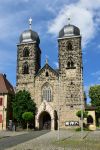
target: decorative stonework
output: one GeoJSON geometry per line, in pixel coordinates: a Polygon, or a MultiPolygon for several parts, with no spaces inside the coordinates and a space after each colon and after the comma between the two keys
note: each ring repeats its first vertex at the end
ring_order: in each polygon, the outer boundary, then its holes
{"type": "Polygon", "coordinates": [[[24,89],[28,90],[31,94],[32,97],[36,104],[37,108],[36,123],[36,127],[39,127],[39,117],[41,113],[45,111],[49,113],[51,118],[51,129],[54,129],[55,124],[57,124],[58,120],[58,106],[59,104],[60,112],[60,127],[66,128],[65,126],[65,122],[70,120],[77,121],[78,121],[76,114],[77,111],[80,110],[80,105],[81,107],[82,103],[84,108],[83,88],[82,81],[82,60],[81,41],[81,37],[79,34],[78,36],[74,36],[59,38],[58,41],[59,51],[58,49],[59,65],[59,69],[55,70],[49,66],[47,61],[46,63],[42,69],[40,69],[41,52],[38,45],[35,43],[28,43],[20,44],[18,45],[17,60],[17,90],[21,90],[24,89]],[[42,87],[47,84],[52,87],[52,97],[50,101],[49,102],[45,101],[43,101],[43,98],[42,87]],[[28,61],[29,67],[29,74],[25,75],[22,74],[22,66],[24,62],[28,61]],[[25,47],[29,47],[29,57],[23,57],[23,51],[25,47]],[[55,114],[56,118],[55,120],[54,114],[55,114]]]}
{"type": "Polygon", "coordinates": [[[48,102],[44,101],[43,101],[38,109],[38,111],[36,117],[36,125],[39,129],[39,118],[41,114],[41,113],[45,111],[49,113],[51,118],[51,130],[54,130],[54,110],[53,109],[48,102]]]}

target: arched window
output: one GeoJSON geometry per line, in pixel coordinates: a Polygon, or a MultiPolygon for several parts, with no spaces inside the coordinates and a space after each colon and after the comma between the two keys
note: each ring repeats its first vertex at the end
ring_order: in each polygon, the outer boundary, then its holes
{"type": "Polygon", "coordinates": [[[27,62],[26,61],[23,65],[23,74],[29,74],[29,67],[27,62]]]}
{"type": "Polygon", "coordinates": [[[71,62],[71,68],[75,67],[74,66],[74,64],[72,60],[71,62]]]}
{"type": "Polygon", "coordinates": [[[66,65],[66,69],[75,69],[76,68],[74,62],[73,58],[70,56],[69,55],[68,60],[66,65]]]}
{"type": "Polygon", "coordinates": [[[51,87],[47,84],[43,86],[42,91],[42,100],[47,100],[45,101],[50,102],[52,99],[52,92],[51,87]]]}
{"type": "Polygon", "coordinates": [[[74,68],[74,64],[73,61],[68,61],[67,66],[67,68],[71,69],[69,68],[74,68]]]}
{"type": "Polygon", "coordinates": [[[90,114],[87,118],[87,123],[89,124],[93,124],[93,118],[90,114]]]}
{"type": "Polygon", "coordinates": [[[72,44],[69,42],[67,46],[68,50],[72,50],[72,44]]]}
{"type": "Polygon", "coordinates": [[[29,57],[29,51],[28,47],[25,47],[23,51],[23,57],[29,57]]]}
{"type": "Polygon", "coordinates": [[[47,73],[46,71],[46,77],[50,76],[49,75],[48,71],[47,73]]]}
{"type": "Polygon", "coordinates": [[[70,62],[68,62],[67,65],[68,68],[72,67],[71,66],[70,62]]]}

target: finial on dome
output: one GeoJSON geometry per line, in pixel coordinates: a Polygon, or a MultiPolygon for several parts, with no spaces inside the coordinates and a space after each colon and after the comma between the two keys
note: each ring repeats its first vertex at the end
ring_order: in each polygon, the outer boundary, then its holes
{"type": "Polygon", "coordinates": [[[70,17],[68,17],[68,25],[70,25],[70,21],[71,21],[70,17]]]}
{"type": "Polygon", "coordinates": [[[46,55],[46,60],[45,61],[47,65],[48,63],[48,57],[46,55]]]}
{"type": "Polygon", "coordinates": [[[30,16],[29,21],[29,28],[31,31],[32,27],[32,18],[30,16]]]}

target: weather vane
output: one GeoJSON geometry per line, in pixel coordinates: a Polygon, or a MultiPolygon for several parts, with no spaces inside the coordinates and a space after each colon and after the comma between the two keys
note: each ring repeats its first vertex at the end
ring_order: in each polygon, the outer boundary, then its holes
{"type": "Polygon", "coordinates": [[[30,16],[29,21],[29,28],[32,29],[32,18],[30,16]]]}

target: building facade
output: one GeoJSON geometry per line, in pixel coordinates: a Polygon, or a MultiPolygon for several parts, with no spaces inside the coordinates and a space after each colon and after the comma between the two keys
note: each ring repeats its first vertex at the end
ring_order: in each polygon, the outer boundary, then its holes
{"type": "Polygon", "coordinates": [[[12,100],[12,95],[14,95],[14,91],[13,87],[7,79],[5,74],[0,74],[0,130],[6,130],[8,125],[9,125],[9,121],[12,120],[12,102],[11,104],[12,100]]]}
{"type": "Polygon", "coordinates": [[[65,128],[70,125],[76,125],[76,127],[79,123],[78,120],[79,120],[76,115],[76,112],[82,108],[84,109],[83,85],[82,76],[82,56],[81,41],[81,37],[79,28],[73,25],[67,24],[69,25],[66,25],[60,30],[58,38],[58,53],[59,69],[54,69],[49,65],[47,59],[45,64],[42,69],[41,66],[41,50],[39,46],[40,42],[40,39],[37,33],[30,28],[30,29],[23,32],[20,37],[20,41],[18,45],[17,46],[17,83],[16,85],[17,91],[25,89],[29,91],[36,104],[37,108],[36,119],[35,117],[36,124],[35,124],[37,128],[42,129],[48,128],[53,130],[58,128],[58,119],[60,123],[60,128],[65,128]]]}

